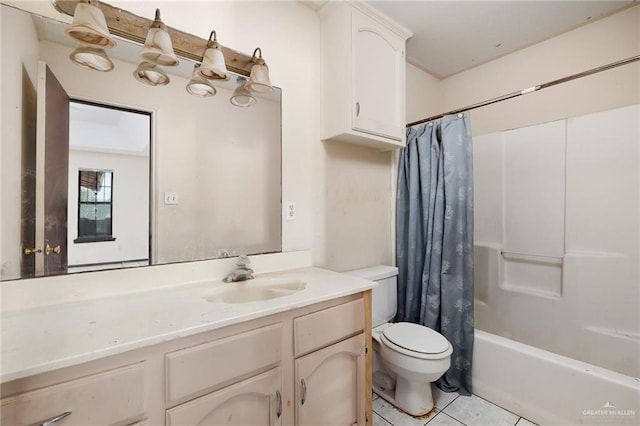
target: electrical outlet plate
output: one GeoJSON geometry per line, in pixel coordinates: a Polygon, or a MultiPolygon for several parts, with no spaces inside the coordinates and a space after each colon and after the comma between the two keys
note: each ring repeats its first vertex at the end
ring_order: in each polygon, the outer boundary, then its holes
{"type": "Polygon", "coordinates": [[[296,206],[295,202],[287,201],[289,202],[286,202],[285,212],[287,220],[295,220],[297,216],[296,206]]]}

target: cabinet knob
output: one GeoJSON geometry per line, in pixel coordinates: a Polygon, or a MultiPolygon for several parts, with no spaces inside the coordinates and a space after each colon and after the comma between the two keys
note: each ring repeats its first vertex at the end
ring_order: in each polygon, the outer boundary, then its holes
{"type": "Polygon", "coordinates": [[[360,103],[358,102],[357,101],[355,105],[356,107],[356,117],[359,117],[360,109],[360,103]]]}
{"type": "Polygon", "coordinates": [[[305,405],[304,404],[306,400],[306,391],[307,393],[306,384],[306,383],[304,379],[305,378],[301,379],[301,405],[305,405]]]}
{"type": "Polygon", "coordinates": [[[40,422],[30,425],[31,426],[52,426],[56,425],[67,417],[71,415],[73,413],[70,411],[61,414],[40,422]]]}

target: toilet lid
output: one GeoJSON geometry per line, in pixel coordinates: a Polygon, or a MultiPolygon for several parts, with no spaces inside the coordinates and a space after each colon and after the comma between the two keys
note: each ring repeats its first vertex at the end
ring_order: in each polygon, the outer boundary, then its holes
{"type": "Polygon", "coordinates": [[[441,353],[447,351],[449,347],[449,343],[445,337],[433,330],[427,327],[412,323],[400,322],[386,328],[383,332],[384,337],[392,343],[398,346],[411,351],[427,354],[432,354],[441,353]]]}

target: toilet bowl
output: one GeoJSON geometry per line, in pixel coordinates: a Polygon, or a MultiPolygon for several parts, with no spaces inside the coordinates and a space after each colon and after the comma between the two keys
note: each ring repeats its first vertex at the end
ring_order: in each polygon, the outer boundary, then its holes
{"type": "Polygon", "coordinates": [[[409,323],[388,323],[375,328],[372,334],[375,343],[374,354],[377,348],[381,363],[374,375],[374,391],[397,407],[416,417],[427,413],[433,409],[433,401],[431,383],[439,379],[450,368],[451,345],[442,335],[427,327],[409,323]],[[380,378],[383,374],[391,378],[392,390],[380,384],[380,378]]]}
{"type": "Polygon", "coordinates": [[[374,327],[372,331],[373,345],[373,391],[393,405],[414,416],[424,415],[433,409],[433,401],[431,383],[439,379],[450,368],[451,345],[444,336],[425,326],[405,322],[393,323],[387,322],[395,317],[397,296],[397,268],[388,266],[378,266],[348,272],[349,274],[378,282],[378,287],[373,289],[372,300],[372,322],[374,327]]]}

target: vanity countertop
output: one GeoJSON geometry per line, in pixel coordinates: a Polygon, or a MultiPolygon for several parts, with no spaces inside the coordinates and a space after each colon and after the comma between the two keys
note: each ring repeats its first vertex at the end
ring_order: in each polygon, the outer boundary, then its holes
{"type": "Polygon", "coordinates": [[[2,313],[1,383],[121,353],[135,349],[179,338],[364,291],[376,287],[374,282],[314,267],[257,275],[257,277],[297,280],[306,283],[306,288],[294,294],[269,300],[235,304],[208,301],[202,297],[224,283],[213,281],[187,284],[170,288],[132,293],[104,298],[6,312],[2,313]]]}

